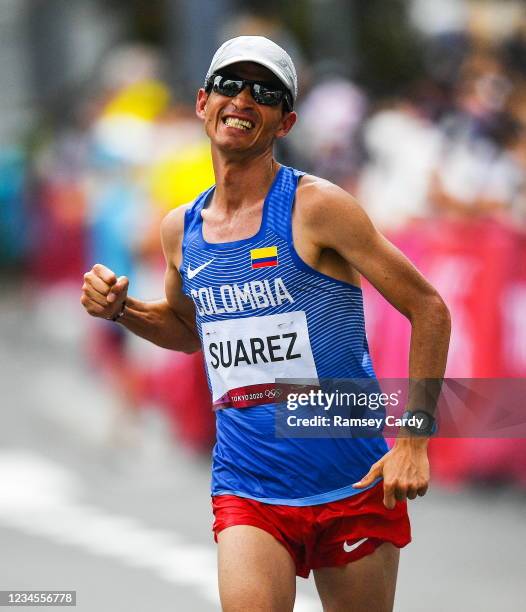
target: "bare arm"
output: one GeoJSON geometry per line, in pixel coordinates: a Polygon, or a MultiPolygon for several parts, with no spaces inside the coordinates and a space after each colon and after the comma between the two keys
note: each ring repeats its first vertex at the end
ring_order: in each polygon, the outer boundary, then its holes
{"type": "Polygon", "coordinates": [[[182,282],[177,267],[181,260],[181,248],[185,207],[181,207],[168,214],[161,224],[161,236],[166,263],[165,284],[166,299],[154,302],[145,302],[127,295],[128,287],[128,280],[125,276],[117,278],[114,272],[100,264],[96,264],[91,271],[85,274],[81,302],[90,315],[102,318],[112,318],[122,310],[124,301],[126,301],[122,317],[117,320],[135,334],[164,348],[190,353],[200,349],[200,343],[195,324],[195,313],[193,303],[182,291],[182,282]]]}
{"type": "MultiPolygon", "coordinates": [[[[306,182],[303,188],[300,211],[303,229],[320,250],[331,249],[335,251],[370,282],[391,304],[410,320],[412,327],[409,361],[409,376],[412,382],[408,408],[422,408],[423,399],[418,382],[427,379],[440,379],[444,376],[450,335],[450,320],[449,311],[438,293],[399,250],[377,231],[363,210],[348,193],[325,181],[306,182]]],[[[395,499],[414,498],[418,494],[423,495],[427,489],[429,478],[429,467],[427,459],[427,438],[399,437],[394,448],[372,467],[370,472],[357,484],[358,488],[369,485],[379,476],[384,476],[384,503],[389,507],[394,507],[395,499]]]]}

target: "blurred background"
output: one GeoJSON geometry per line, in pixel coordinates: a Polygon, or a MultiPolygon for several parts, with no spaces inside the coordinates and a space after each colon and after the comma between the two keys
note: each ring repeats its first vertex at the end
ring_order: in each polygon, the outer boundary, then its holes
{"type": "MultiPolygon", "coordinates": [[[[448,377],[526,377],[526,5],[520,0],[295,0],[0,0],[0,305],[2,409],[0,413],[0,589],[76,589],[81,611],[218,611],[209,496],[209,457],[215,431],[200,354],[190,356],[168,352],[136,339],[114,324],[90,319],[79,305],[82,274],[98,261],[131,279],[130,293],[145,300],[163,297],[163,263],[159,239],[159,222],[169,210],[191,200],[214,182],[208,144],[192,106],[214,50],[226,39],[239,34],[265,34],[289,50],[299,71],[298,125],[276,151],[278,160],[334,181],[356,196],[381,230],[421,269],[442,294],[452,311],[453,332],[448,377]]],[[[436,440],[431,447],[433,488],[426,498],[410,504],[415,542],[402,554],[396,611],[520,611],[526,530],[526,446],[523,439],[436,440]]],[[[406,377],[409,323],[365,284],[367,329],[378,375],[385,377],[406,377]]],[[[300,581],[296,611],[320,610],[311,581],[300,581]]]]}

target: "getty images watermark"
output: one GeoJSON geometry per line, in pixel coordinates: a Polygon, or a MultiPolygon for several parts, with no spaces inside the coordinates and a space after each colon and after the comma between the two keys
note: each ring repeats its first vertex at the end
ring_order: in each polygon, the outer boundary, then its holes
{"type": "Polygon", "coordinates": [[[276,381],[276,436],[294,438],[398,436],[401,427],[415,430],[427,431],[435,437],[450,438],[526,438],[526,379],[428,379],[416,381],[409,379],[334,379],[314,380],[280,379],[276,381]]]}
{"type": "Polygon", "coordinates": [[[396,409],[400,404],[400,398],[402,391],[388,393],[376,392],[354,392],[338,391],[326,392],[319,388],[297,393],[292,392],[286,393],[286,406],[289,411],[295,411],[299,408],[311,407],[321,410],[325,414],[317,414],[310,416],[291,414],[286,417],[287,425],[291,427],[301,426],[306,427],[348,427],[374,428],[381,430],[384,426],[399,427],[406,425],[421,426],[424,420],[415,415],[398,417],[394,414],[386,414],[386,409],[391,406],[396,409]],[[346,413],[349,407],[366,409],[367,416],[354,416],[346,413]],[[371,414],[375,411],[378,416],[371,414]]]}

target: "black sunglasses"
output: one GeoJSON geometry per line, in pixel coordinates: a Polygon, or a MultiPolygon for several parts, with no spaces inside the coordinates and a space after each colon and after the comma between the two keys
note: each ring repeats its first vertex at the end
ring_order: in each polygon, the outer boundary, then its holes
{"type": "Polygon", "coordinates": [[[205,90],[208,94],[212,90],[216,93],[230,97],[234,97],[240,93],[247,85],[250,87],[251,94],[255,101],[259,104],[270,106],[276,106],[283,101],[286,105],[286,110],[292,111],[293,107],[292,97],[287,89],[268,82],[256,80],[251,80],[217,74],[212,74],[205,83],[205,90]]]}

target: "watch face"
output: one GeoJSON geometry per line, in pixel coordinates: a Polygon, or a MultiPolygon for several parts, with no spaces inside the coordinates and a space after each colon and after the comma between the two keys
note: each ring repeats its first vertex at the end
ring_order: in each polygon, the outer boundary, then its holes
{"type": "Polygon", "coordinates": [[[420,430],[428,430],[431,424],[431,416],[426,413],[422,411],[418,411],[413,414],[420,420],[420,422],[416,427],[420,430]]]}
{"type": "Polygon", "coordinates": [[[435,432],[435,421],[434,417],[425,411],[419,410],[414,412],[406,411],[403,416],[412,420],[405,425],[407,429],[416,435],[420,434],[423,435],[429,435],[435,432]]]}

